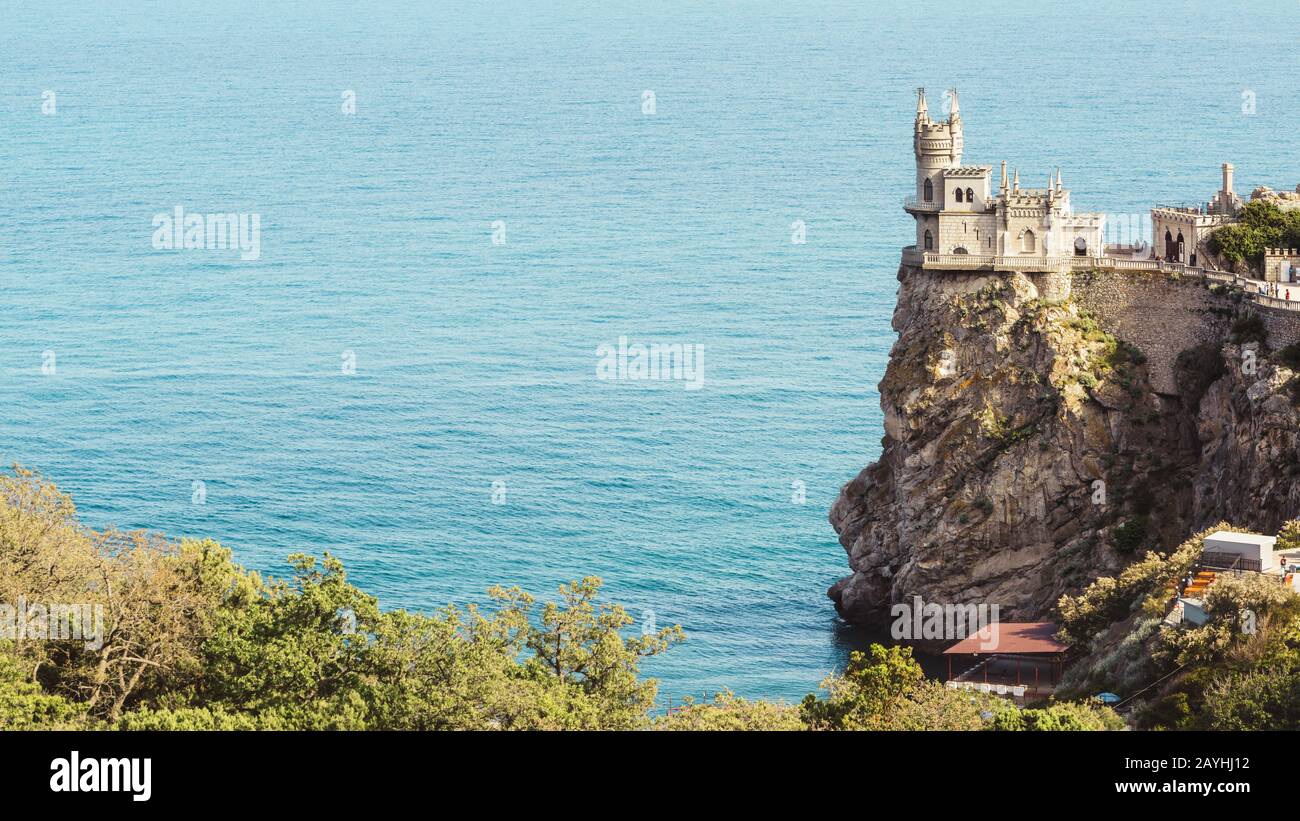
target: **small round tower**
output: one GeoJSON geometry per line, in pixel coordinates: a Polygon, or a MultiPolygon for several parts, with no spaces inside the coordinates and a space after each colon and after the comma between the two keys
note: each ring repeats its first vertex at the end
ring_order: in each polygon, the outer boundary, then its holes
{"type": "Polygon", "coordinates": [[[937,213],[944,207],[943,170],[960,166],[963,148],[963,131],[958,97],[955,89],[948,90],[946,97],[951,106],[946,121],[934,122],[930,117],[924,88],[917,88],[918,99],[914,131],[914,151],[916,162],[916,179],[915,208],[910,208],[917,222],[917,249],[926,250],[924,236],[928,229],[933,237],[937,237],[937,213]]]}

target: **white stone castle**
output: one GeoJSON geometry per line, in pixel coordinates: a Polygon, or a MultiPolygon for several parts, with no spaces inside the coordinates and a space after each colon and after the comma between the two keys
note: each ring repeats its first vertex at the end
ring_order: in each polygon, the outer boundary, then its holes
{"type": "MultiPolygon", "coordinates": [[[[1124,215],[1112,228],[1117,237],[1108,237],[1105,214],[1074,212],[1059,169],[1049,175],[1044,189],[1022,189],[1018,168],[1009,182],[1006,161],[1002,162],[998,190],[992,191],[990,165],[962,165],[964,139],[959,100],[955,88],[944,96],[950,108],[946,120],[936,122],[930,118],[924,89],[919,89],[913,139],[916,164],[916,191],[904,201],[904,209],[916,219],[916,246],[904,250],[905,261],[930,267],[967,269],[985,267],[1016,269],[1085,268],[1094,265],[1135,268],[1202,267],[1205,242],[1214,230],[1237,219],[1245,203],[1234,190],[1234,168],[1229,162],[1222,165],[1222,187],[1209,201],[1195,207],[1155,207],[1139,226],[1136,215],[1124,215]]],[[[1289,265],[1266,265],[1267,279],[1286,281],[1300,268],[1300,252],[1271,248],[1269,257],[1286,257],[1289,265]]],[[[1300,188],[1280,194],[1266,188],[1256,189],[1251,199],[1269,198],[1283,208],[1300,208],[1300,188]]]]}
{"type": "MultiPolygon", "coordinates": [[[[1058,167],[1042,189],[1021,188],[1018,169],[1009,182],[1006,162],[1002,161],[998,189],[992,190],[990,165],[962,165],[964,139],[960,105],[955,88],[944,95],[949,108],[946,120],[931,120],[924,89],[919,88],[913,138],[916,167],[916,191],[903,202],[916,224],[916,245],[903,249],[903,263],[937,270],[1053,271],[1096,268],[1161,271],[1248,282],[1246,277],[1217,269],[1206,259],[1208,238],[1217,228],[1239,220],[1246,203],[1234,192],[1234,166],[1222,164],[1222,188],[1209,200],[1193,207],[1154,207],[1148,216],[1118,214],[1109,229],[1104,213],[1074,213],[1058,167]]],[[[1266,248],[1261,282],[1300,283],[1300,248],[1266,248]]],[[[1268,200],[1284,210],[1300,210],[1300,185],[1295,192],[1278,192],[1263,186],[1252,191],[1251,200],[1268,200]]]]}
{"type": "Polygon", "coordinates": [[[1072,210],[1069,191],[1063,187],[1060,169],[1048,175],[1046,187],[1037,189],[1021,188],[1018,168],[1009,183],[1006,162],[1001,163],[1000,181],[996,193],[991,190],[991,165],[962,165],[963,127],[956,89],[948,91],[950,110],[946,121],[935,122],[930,118],[924,89],[919,89],[914,132],[914,150],[916,162],[916,192],[903,206],[916,219],[916,250],[944,255],[1017,256],[1052,258],[1068,256],[1099,258],[1103,252],[1103,213],[1076,213],[1072,210]]]}

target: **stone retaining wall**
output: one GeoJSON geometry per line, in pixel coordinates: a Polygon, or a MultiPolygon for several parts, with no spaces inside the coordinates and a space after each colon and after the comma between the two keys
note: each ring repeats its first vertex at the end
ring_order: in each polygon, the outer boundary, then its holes
{"type": "MultiPolygon", "coordinates": [[[[1234,317],[1250,310],[1263,318],[1268,334],[1268,348],[1275,350],[1300,341],[1300,312],[1253,303],[1219,287],[1217,294],[1198,276],[1179,277],[1166,272],[1099,269],[1090,271],[1023,272],[1032,280],[1044,299],[1056,301],[1070,298],[1093,315],[1105,330],[1140,349],[1146,356],[1153,387],[1161,394],[1178,394],[1173,368],[1179,352],[1204,344],[1221,344],[1229,335],[1234,317]]],[[[968,291],[993,273],[952,272],[954,288],[968,291]]],[[[925,269],[930,275],[943,273],[925,269]]]]}

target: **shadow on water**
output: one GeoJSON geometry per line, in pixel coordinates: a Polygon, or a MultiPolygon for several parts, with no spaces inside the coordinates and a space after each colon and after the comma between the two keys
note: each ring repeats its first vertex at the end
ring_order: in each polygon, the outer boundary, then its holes
{"type": "MultiPolygon", "coordinates": [[[[867,628],[851,624],[837,618],[833,630],[833,642],[842,655],[841,670],[847,662],[850,652],[855,651],[865,652],[872,643],[886,646],[906,646],[912,648],[914,658],[919,664],[927,677],[939,681],[945,681],[949,675],[948,658],[941,653],[930,649],[923,649],[908,642],[893,639],[887,630],[867,628]]],[[[953,669],[955,675],[975,663],[971,657],[956,657],[953,669]]]]}

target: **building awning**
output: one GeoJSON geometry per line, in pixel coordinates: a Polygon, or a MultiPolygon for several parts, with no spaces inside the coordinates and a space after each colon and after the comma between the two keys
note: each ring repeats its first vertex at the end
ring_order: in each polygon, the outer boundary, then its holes
{"type": "Polygon", "coordinates": [[[1012,622],[990,625],[981,632],[972,634],[946,650],[945,654],[1059,654],[1069,650],[1068,645],[1057,641],[1054,637],[1059,628],[1056,624],[1049,622],[1012,622]]]}

